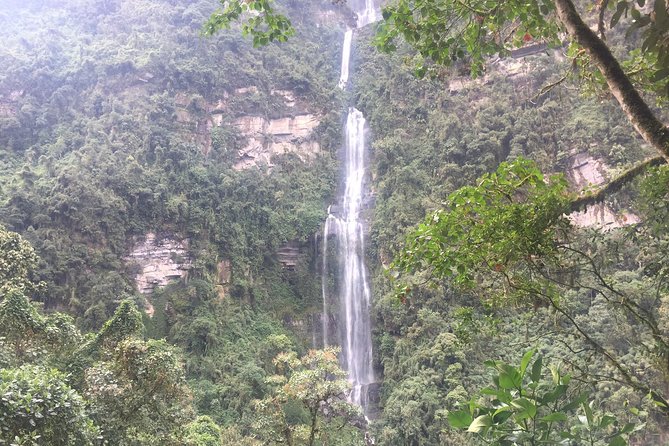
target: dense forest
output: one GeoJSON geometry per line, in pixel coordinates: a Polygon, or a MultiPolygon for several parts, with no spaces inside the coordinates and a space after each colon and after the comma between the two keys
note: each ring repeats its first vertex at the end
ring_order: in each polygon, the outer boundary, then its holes
{"type": "Polygon", "coordinates": [[[537,445],[656,445],[669,443],[669,293],[667,257],[669,250],[669,136],[668,121],[669,13],[664,0],[588,4],[566,0],[500,3],[483,0],[387,1],[371,24],[354,29],[349,83],[340,82],[343,44],[366,1],[297,0],[217,2],[213,0],[8,0],[0,15],[0,376],[0,445],[537,445]],[[342,205],[346,110],[355,106],[367,119],[365,262],[369,271],[374,375],[369,408],[354,405],[342,347],[327,341],[329,331],[344,330],[343,310],[323,295],[340,287],[337,268],[326,272],[329,212],[342,205]]]}

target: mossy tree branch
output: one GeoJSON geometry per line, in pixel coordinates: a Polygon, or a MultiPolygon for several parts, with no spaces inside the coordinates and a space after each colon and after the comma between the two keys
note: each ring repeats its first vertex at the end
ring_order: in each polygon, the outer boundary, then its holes
{"type": "Polygon", "coordinates": [[[583,211],[587,206],[603,202],[608,197],[619,190],[638,176],[646,171],[648,168],[664,164],[668,161],[662,156],[658,156],[644,161],[634,166],[612,180],[603,187],[595,191],[588,193],[577,198],[571,203],[571,212],[583,211]]]}
{"type": "Polygon", "coordinates": [[[603,76],[612,94],[616,99],[629,120],[643,139],[660,153],[665,159],[669,160],[669,128],[658,119],[636,89],[609,48],[597,34],[586,25],[571,0],[555,0],[557,15],[571,38],[584,49],[603,76]]]}

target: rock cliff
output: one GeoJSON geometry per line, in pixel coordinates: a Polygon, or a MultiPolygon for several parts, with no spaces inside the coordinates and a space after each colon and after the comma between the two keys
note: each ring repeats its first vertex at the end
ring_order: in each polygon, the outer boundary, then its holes
{"type": "MultiPolygon", "coordinates": [[[[578,190],[585,190],[601,185],[607,181],[607,166],[600,160],[595,159],[587,153],[583,152],[572,155],[568,160],[569,164],[568,177],[572,185],[578,190]]],[[[605,203],[598,203],[598,204],[590,206],[584,211],[571,214],[570,218],[575,225],[583,227],[597,226],[608,229],[612,229],[640,222],[639,218],[630,212],[614,210],[611,206],[605,203]]]]}
{"type": "Polygon", "coordinates": [[[188,250],[188,240],[178,240],[173,235],[159,236],[154,233],[147,233],[143,239],[137,240],[126,260],[131,265],[135,267],[137,272],[135,279],[136,287],[141,294],[150,294],[158,287],[162,287],[172,282],[186,278],[192,264],[192,259],[188,250]]]}
{"type": "Polygon", "coordinates": [[[254,85],[229,92],[223,91],[216,100],[209,102],[200,97],[192,97],[182,92],[175,97],[176,120],[188,127],[193,136],[193,140],[202,146],[206,154],[211,150],[211,130],[217,127],[227,127],[236,131],[244,142],[238,147],[234,147],[236,154],[233,166],[237,171],[261,165],[271,166],[273,156],[288,153],[295,153],[305,162],[313,158],[320,150],[320,145],[313,132],[320,125],[320,117],[308,111],[307,105],[299,99],[295,92],[288,90],[271,90],[265,99],[270,101],[277,106],[276,116],[271,117],[255,112],[240,114],[240,104],[262,96],[262,92],[254,85]]]}

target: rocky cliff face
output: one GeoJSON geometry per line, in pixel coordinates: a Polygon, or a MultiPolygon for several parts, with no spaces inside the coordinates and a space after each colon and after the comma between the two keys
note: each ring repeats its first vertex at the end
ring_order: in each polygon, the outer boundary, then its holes
{"type": "Polygon", "coordinates": [[[268,119],[258,116],[249,116],[236,119],[233,124],[246,139],[247,143],[244,147],[238,150],[238,161],[234,164],[235,169],[240,170],[263,164],[271,165],[271,156],[294,152],[305,162],[316,155],[320,149],[319,143],[311,139],[311,134],[320,122],[318,118],[311,114],[305,114],[292,117],[285,117],[277,119],[268,119]]]}
{"type": "MultiPolygon", "coordinates": [[[[603,161],[595,159],[587,153],[582,152],[572,155],[569,159],[569,166],[568,177],[572,185],[578,190],[584,190],[602,185],[607,181],[607,173],[608,169],[603,161]]],[[[627,211],[616,211],[609,205],[605,203],[598,203],[598,204],[590,206],[584,211],[571,214],[570,218],[575,225],[583,227],[597,226],[608,229],[612,229],[639,222],[639,217],[627,211]]]]}
{"type": "Polygon", "coordinates": [[[143,294],[151,294],[156,288],[164,286],[172,282],[186,278],[192,264],[192,259],[188,250],[188,240],[178,240],[173,235],[159,236],[154,233],[147,233],[143,239],[137,240],[126,260],[131,265],[137,270],[135,281],[138,291],[143,294]]]}
{"type": "Polygon", "coordinates": [[[235,147],[236,157],[233,168],[241,170],[265,164],[271,166],[271,157],[291,152],[295,153],[305,162],[314,157],[320,150],[320,145],[313,133],[320,123],[320,117],[308,111],[308,107],[291,90],[273,90],[269,92],[269,99],[279,107],[278,116],[270,117],[257,113],[238,115],[234,110],[247,99],[250,100],[261,93],[255,85],[228,92],[223,92],[218,99],[210,103],[201,98],[192,98],[182,92],[175,97],[176,117],[178,122],[189,125],[195,141],[201,145],[206,154],[211,150],[211,130],[217,127],[228,127],[237,131],[245,142],[239,147],[235,147]]]}
{"type": "Polygon", "coordinates": [[[277,259],[281,264],[284,269],[292,270],[296,267],[301,253],[299,241],[295,240],[294,241],[290,241],[284,244],[278,249],[277,254],[277,259]]]}

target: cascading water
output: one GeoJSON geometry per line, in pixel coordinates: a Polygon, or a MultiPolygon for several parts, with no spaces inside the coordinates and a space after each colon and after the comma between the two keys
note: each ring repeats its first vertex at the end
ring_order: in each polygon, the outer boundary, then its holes
{"type": "Polygon", "coordinates": [[[348,81],[349,73],[349,65],[353,31],[352,29],[348,29],[345,34],[344,42],[343,46],[341,68],[341,73],[339,83],[339,87],[343,89],[346,85],[348,81]]]}
{"type": "Polygon", "coordinates": [[[343,270],[341,276],[340,302],[343,306],[343,313],[345,317],[345,332],[343,353],[350,379],[353,385],[351,400],[365,409],[367,405],[367,388],[373,381],[371,329],[369,311],[371,296],[364,259],[364,228],[361,216],[363,200],[365,168],[364,156],[365,152],[365,120],[361,112],[351,107],[348,114],[346,129],[346,182],[341,215],[336,221],[337,233],[342,255],[343,270]]]}
{"type": "MultiPolygon", "coordinates": [[[[366,122],[362,113],[351,106],[348,113],[345,131],[345,187],[338,212],[330,212],[324,226],[323,241],[323,342],[325,346],[329,345],[330,322],[328,312],[328,236],[336,236],[339,269],[338,286],[339,307],[341,318],[340,340],[342,348],[342,363],[346,367],[352,387],[350,400],[367,412],[369,385],[375,382],[372,360],[371,326],[369,313],[371,296],[366,267],[364,261],[364,227],[362,216],[365,180],[365,138],[366,122]]],[[[342,63],[339,87],[345,89],[349,77],[349,67],[353,30],[349,29],[345,35],[342,53],[342,63]]],[[[377,20],[377,14],[372,0],[365,0],[365,8],[358,13],[358,27],[364,26],[377,20]]]]}
{"type": "Polygon", "coordinates": [[[363,27],[378,20],[377,12],[373,0],[365,0],[364,9],[358,13],[358,27],[363,27]]]}

